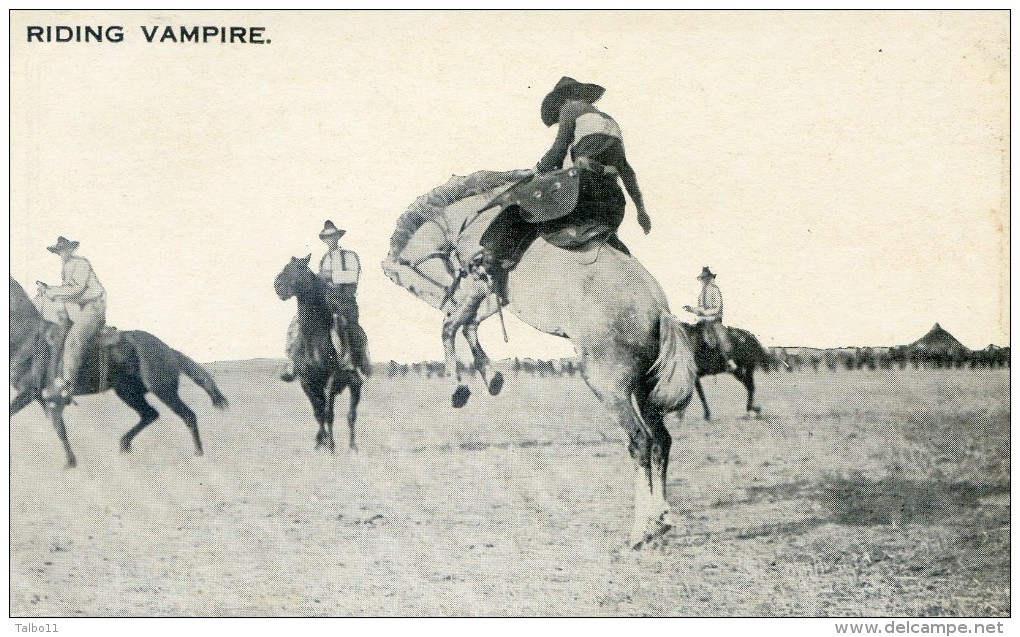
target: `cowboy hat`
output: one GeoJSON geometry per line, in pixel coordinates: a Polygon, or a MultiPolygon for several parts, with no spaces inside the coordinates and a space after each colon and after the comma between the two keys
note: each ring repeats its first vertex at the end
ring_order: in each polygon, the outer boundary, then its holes
{"type": "Polygon", "coordinates": [[[716,279],[716,274],[711,271],[708,266],[704,266],[702,272],[698,275],[697,279],[700,280],[707,278],[716,279]]]}
{"type": "Polygon", "coordinates": [[[60,236],[54,245],[47,247],[47,250],[54,253],[60,253],[66,251],[72,251],[79,247],[80,243],[79,241],[71,241],[62,236],[60,236]]]}
{"type": "Polygon", "coordinates": [[[582,83],[572,78],[564,76],[559,81],[554,88],[543,100],[541,107],[541,114],[542,120],[548,127],[558,122],[560,109],[568,99],[579,99],[593,104],[605,93],[605,88],[595,84],[582,83]]]}
{"type": "Polygon", "coordinates": [[[324,240],[328,237],[336,235],[338,239],[346,233],[346,230],[337,228],[331,220],[327,220],[324,225],[323,230],[319,234],[320,239],[324,240]]]}

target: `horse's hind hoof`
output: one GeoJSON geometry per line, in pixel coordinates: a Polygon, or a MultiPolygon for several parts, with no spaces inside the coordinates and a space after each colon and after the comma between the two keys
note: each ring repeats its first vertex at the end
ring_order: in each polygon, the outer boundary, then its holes
{"type": "Polygon", "coordinates": [[[470,388],[466,385],[459,385],[451,397],[452,405],[455,408],[461,408],[466,405],[471,394],[470,388]]]}
{"type": "Polygon", "coordinates": [[[497,371],[489,383],[488,388],[490,395],[495,396],[499,394],[504,384],[504,379],[502,373],[497,371]]]}
{"type": "Polygon", "coordinates": [[[654,542],[667,534],[673,527],[670,521],[664,519],[656,521],[650,523],[643,533],[632,534],[631,541],[631,548],[634,550],[640,550],[647,547],[654,542]]]}

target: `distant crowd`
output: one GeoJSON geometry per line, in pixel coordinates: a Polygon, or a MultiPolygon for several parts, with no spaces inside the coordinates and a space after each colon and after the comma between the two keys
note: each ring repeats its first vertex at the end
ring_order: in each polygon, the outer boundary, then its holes
{"type": "MultiPolygon", "coordinates": [[[[912,351],[905,347],[871,347],[826,349],[772,347],[768,350],[789,364],[789,371],[842,371],[892,369],[990,369],[1010,367],[1010,347],[990,346],[986,349],[963,352],[939,353],[912,351]]],[[[572,358],[542,360],[514,358],[509,361],[508,368],[513,373],[542,377],[575,376],[579,371],[578,363],[572,358]]],[[[383,373],[390,378],[411,376],[428,378],[444,376],[445,368],[444,361],[427,361],[409,364],[392,361],[374,365],[374,373],[383,373]]],[[[473,366],[458,362],[461,372],[472,376],[475,372],[473,366]]],[[[763,371],[770,372],[776,368],[775,363],[767,361],[763,365],[763,371]]]]}

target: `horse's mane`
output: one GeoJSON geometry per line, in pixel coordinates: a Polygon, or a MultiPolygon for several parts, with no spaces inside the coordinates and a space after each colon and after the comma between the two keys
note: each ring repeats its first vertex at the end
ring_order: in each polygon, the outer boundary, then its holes
{"type": "Polygon", "coordinates": [[[324,312],[332,309],[326,293],[326,282],[316,275],[308,265],[302,265],[299,270],[304,280],[307,281],[309,291],[312,292],[312,296],[307,301],[320,305],[324,312]]]}
{"type": "Polygon", "coordinates": [[[383,271],[394,282],[439,309],[449,297],[448,290],[455,280],[451,267],[450,256],[455,250],[462,263],[479,249],[478,240],[487,225],[498,212],[498,206],[483,214],[477,212],[499,194],[521,179],[525,170],[493,171],[481,170],[466,176],[453,176],[444,184],[415,199],[397,220],[395,229],[391,237],[389,253],[382,264],[383,271]]]}
{"type": "Polygon", "coordinates": [[[418,230],[427,223],[441,217],[448,206],[467,197],[493,191],[498,187],[512,183],[520,178],[520,171],[494,171],[480,170],[465,176],[454,175],[444,184],[433,189],[414,200],[397,220],[395,230],[390,240],[389,261],[396,261],[401,253],[418,230]]]}
{"type": "Polygon", "coordinates": [[[10,313],[12,321],[17,317],[22,319],[38,321],[41,317],[40,313],[25,290],[13,277],[10,277],[10,313]]]}

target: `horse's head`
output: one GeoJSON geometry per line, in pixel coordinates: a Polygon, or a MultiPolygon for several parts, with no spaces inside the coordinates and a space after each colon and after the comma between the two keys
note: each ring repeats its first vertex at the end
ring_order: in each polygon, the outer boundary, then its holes
{"type": "Polygon", "coordinates": [[[281,300],[288,300],[296,294],[314,276],[309,268],[309,263],[311,259],[311,254],[304,258],[292,257],[290,261],[277,276],[274,282],[274,289],[281,300]]]}

